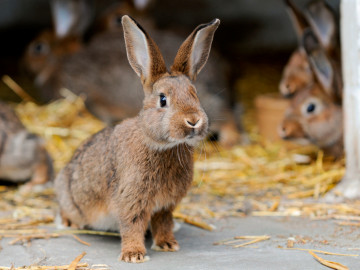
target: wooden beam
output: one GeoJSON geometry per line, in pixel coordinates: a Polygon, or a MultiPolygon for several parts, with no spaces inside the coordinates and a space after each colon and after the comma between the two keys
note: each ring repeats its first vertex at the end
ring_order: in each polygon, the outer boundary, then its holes
{"type": "Polygon", "coordinates": [[[344,124],[344,142],[346,157],[346,173],[341,183],[337,186],[336,191],[340,192],[347,199],[360,198],[360,1],[356,0],[341,0],[341,8],[340,6],[341,18],[340,22],[341,32],[342,60],[342,67],[344,87],[343,98],[344,124]]]}

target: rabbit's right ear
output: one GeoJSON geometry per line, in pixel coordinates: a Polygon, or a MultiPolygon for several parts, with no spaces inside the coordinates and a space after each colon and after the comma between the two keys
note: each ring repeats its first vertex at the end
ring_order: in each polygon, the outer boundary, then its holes
{"type": "MultiPolygon", "coordinates": [[[[143,86],[147,86],[152,84],[163,74],[167,72],[167,69],[163,58],[157,45],[139,24],[135,20],[125,14],[122,18],[122,23],[128,60],[131,66],[136,73],[141,79],[143,86]]],[[[148,87],[144,87],[145,91],[148,87]]]]}
{"type": "Polygon", "coordinates": [[[330,60],[320,43],[315,34],[308,28],[303,35],[303,47],[306,53],[310,63],[312,69],[318,81],[322,86],[326,93],[333,97],[335,95],[334,90],[333,84],[334,80],[334,70],[330,60]]]}
{"type": "Polygon", "coordinates": [[[195,81],[198,74],[204,66],[207,60],[209,55],[214,34],[220,23],[220,19],[215,19],[207,24],[203,24],[198,26],[182,44],[178,51],[171,69],[172,72],[179,72],[183,73],[189,77],[193,81],[195,81]]]}
{"type": "Polygon", "coordinates": [[[305,13],[305,15],[309,22],[311,28],[319,39],[322,45],[328,52],[336,48],[337,44],[337,26],[335,14],[333,10],[328,6],[324,0],[314,0],[308,4],[305,13]]]}
{"type": "Polygon", "coordinates": [[[293,2],[292,0],[284,0],[285,3],[287,7],[287,11],[290,17],[297,35],[299,42],[301,42],[301,40],[304,30],[309,26],[305,17],[303,14],[293,2]]]}
{"type": "Polygon", "coordinates": [[[51,0],[50,3],[54,26],[57,38],[62,38],[72,36],[80,37],[83,35],[90,24],[93,18],[94,12],[94,0],[51,0]]]}

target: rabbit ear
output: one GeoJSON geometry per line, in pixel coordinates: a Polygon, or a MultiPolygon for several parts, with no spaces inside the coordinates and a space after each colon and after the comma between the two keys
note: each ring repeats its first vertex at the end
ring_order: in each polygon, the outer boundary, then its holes
{"type": "Polygon", "coordinates": [[[152,0],[132,0],[134,7],[138,10],[145,10],[149,5],[151,1],[152,0]]]}
{"type": "Polygon", "coordinates": [[[333,50],[336,46],[336,39],[337,31],[336,18],[333,10],[322,0],[316,0],[309,3],[306,9],[305,14],[306,18],[307,18],[312,29],[318,38],[324,48],[328,51],[333,50]]]}
{"type": "Polygon", "coordinates": [[[122,24],[124,31],[125,42],[127,54],[128,59],[131,66],[137,74],[141,79],[143,85],[148,85],[153,83],[163,74],[167,72],[166,66],[163,58],[161,54],[159,49],[156,44],[139,24],[133,19],[126,15],[122,17],[122,24]]]}
{"type": "Polygon", "coordinates": [[[330,96],[334,96],[333,82],[334,80],[334,71],[331,62],[316,36],[309,28],[304,32],[303,39],[303,47],[308,57],[311,66],[319,83],[321,84],[323,88],[330,96]]]}
{"type": "Polygon", "coordinates": [[[304,15],[303,14],[296,6],[293,2],[292,0],[284,0],[287,7],[287,11],[291,19],[297,35],[299,41],[301,41],[302,36],[305,29],[309,26],[304,15]]]}
{"type": "Polygon", "coordinates": [[[176,71],[181,72],[188,76],[194,82],[198,74],[204,66],[207,60],[209,55],[214,34],[220,23],[220,19],[214,19],[211,23],[199,25],[183,43],[178,51],[171,69],[172,72],[176,71]]]}
{"type": "Polygon", "coordinates": [[[70,36],[70,35],[80,37],[82,36],[91,22],[94,13],[94,9],[93,0],[79,0],[75,1],[71,0],[51,0],[51,8],[52,14],[56,35],[58,38],[62,38],[70,36]]]}

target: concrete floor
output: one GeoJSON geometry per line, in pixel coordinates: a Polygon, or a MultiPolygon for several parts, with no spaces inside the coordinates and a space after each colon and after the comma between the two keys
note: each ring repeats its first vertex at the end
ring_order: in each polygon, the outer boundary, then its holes
{"type": "MultiPolygon", "coordinates": [[[[196,270],[207,269],[274,269],[278,270],[305,269],[330,269],[317,262],[307,251],[285,250],[278,247],[286,247],[288,237],[300,237],[309,241],[304,244],[294,244],[299,248],[309,248],[340,253],[360,254],[360,228],[339,226],[333,221],[314,221],[304,218],[245,217],[247,218],[228,218],[212,222],[218,227],[215,231],[210,232],[183,224],[180,230],[175,233],[177,239],[181,247],[180,251],[171,253],[150,251],[151,240],[148,236],[146,244],[151,261],[135,265],[116,261],[120,251],[120,241],[117,237],[80,235],[81,239],[91,243],[90,247],[84,245],[69,236],[48,240],[34,240],[29,247],[18,245],[8,246],[9,239],[3,239],[0,244],[3,248],[0,252],[0,266],[9,266],[13,263],[15,267],[37,263],[41,265],[59,265],[68,264],[78,255],[84,251],[88,254],[80,261],[91,264],[106,264],[112,269],[192,269],[196,270]],[[270,235],[272,239],[245,247],[236,249],[228,246],[217,246],[212,243],[241,235],[265,235],[270,235]]],[[[360,269],[360,257],[348,257],[318,254],[325,259],[341,263],[352,269],[360,269]]]]}

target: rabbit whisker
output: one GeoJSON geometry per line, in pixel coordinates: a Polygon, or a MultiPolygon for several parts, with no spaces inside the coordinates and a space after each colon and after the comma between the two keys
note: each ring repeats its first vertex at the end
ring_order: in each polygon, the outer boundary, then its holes
{"type": "MultiPolygon", "coordinates": [[[[186,156],[186,151],[185,153],[186,149],[188,149],[189,153],[191,153],[189,149],[188,148],[184,148],[187,147],[185,143],[185,147],[184,146],[181,152],[185,154],[186,156]]],[[[189,168],[187,163],[185,163],[185,167],[184,168],[187,174],[188,172],[189,174],[189,168]]],[[[186,161],[186,158],[185,159],[186,161]]]]}
{"type": "Polygon", "coordinates": [[[217,96],[222,93],[226,91],[226,88],[224,88],[219,90],[215,93],[212,94],[216,96],[217,96]]]}
{"type": "Polygon", "coordinates": [[[203,181],[206,168],[206,154],[205,143],[204,139],[200,142],[202,142],[201,153],[204,152],[204,163],[203,163],[204,165],[202,170],[202,174],[200,180],[200,181],[197,186],[198,189],[201,185],[202,185],[203,181]]]}
{"type": "Polygon", "coordinates": [[[179,145],[176,146],[177,150],[177,155],[180,165],[180,166],[184,168],[184,167],[181,160],[179,152],[179,145]]]}
{"type": "Polygon", "coordinates": [[[219,144],[215,141],[210,141],[213,147],[215,148],[216,152],[220,152],[219,144]]]}

